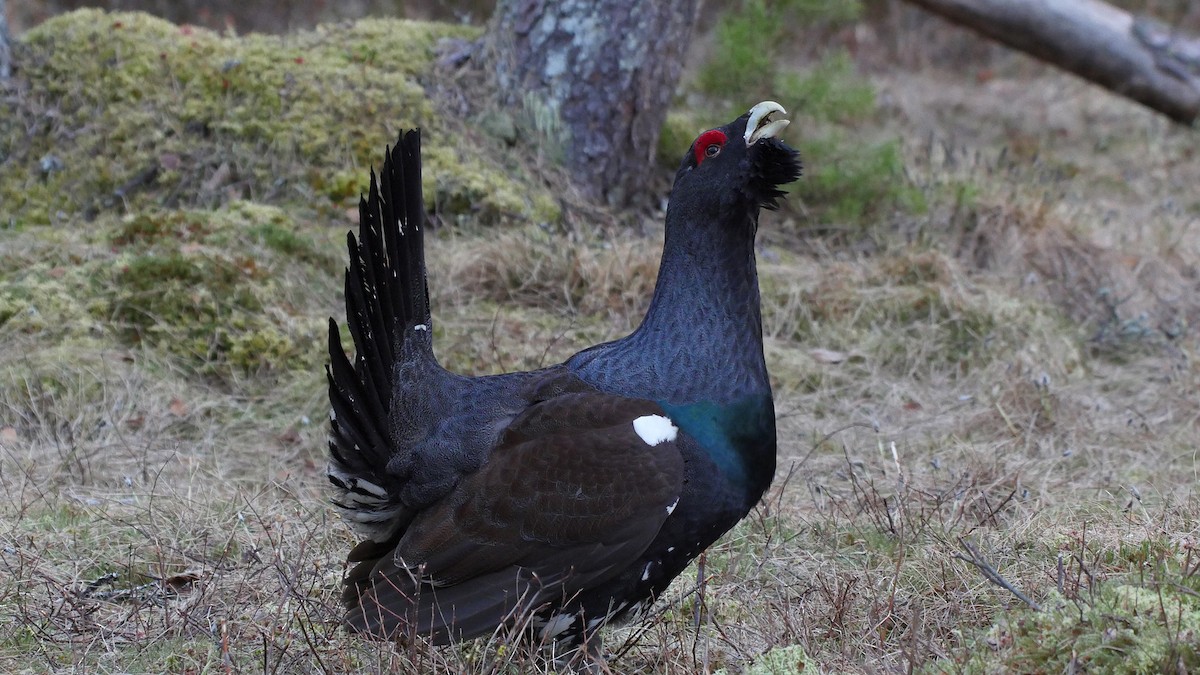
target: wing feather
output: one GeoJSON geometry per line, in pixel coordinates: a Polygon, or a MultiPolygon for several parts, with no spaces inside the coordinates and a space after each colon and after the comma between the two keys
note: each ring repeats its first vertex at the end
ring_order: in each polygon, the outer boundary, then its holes
{"type": "Polygon", "coordinates": [[[646,415],[666,415],[654,402],[595,393],[570,392],[533,405],[513,421],[483,467],[463,480],[453,493],[417,516],[395,546],[376,560],[365,560],[350,574],[348,622],[357,629],[386,637],[413,632],[441,642],[480,636],[500,624],[517,625],[521,617],[546,602],[566,599],[621,572],[640,556],[654,539],[682,490],[683,460],[674,440],[651,445],[634,430],[633,421],[646,415]]]}

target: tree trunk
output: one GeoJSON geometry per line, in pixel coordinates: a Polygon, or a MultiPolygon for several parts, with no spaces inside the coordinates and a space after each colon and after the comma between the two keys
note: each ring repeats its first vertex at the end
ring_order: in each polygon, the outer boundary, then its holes
{"type": "Polygon", "coordinates": [[[1181,124],[1194,125],[1200,118],[1200,39],[1175,34],[1167,27],[1153,20],[1135,16],[1098,0],[907,0],[914,4],[1002,43],[1069,71],[1162,113],[1181,124]]]}
{"type": "Polygon", "coordinates": [[[681,72],[683,56],[690,40],[699,0],[668,2],[654,0],[500,0],[485,40],[502,103],[528,120],[541,137],[536,140],[558,155],[590,198],[624,206],[644,191],[655,155],[658,136],[681,72]]]}
{"type": "Polygon", "coordinates": [[[9,34],[7,21],[6,6],[5,0],[0,0],[0,80],[8,79],[11,75],[11,51],[9,45],[9,34]]]}

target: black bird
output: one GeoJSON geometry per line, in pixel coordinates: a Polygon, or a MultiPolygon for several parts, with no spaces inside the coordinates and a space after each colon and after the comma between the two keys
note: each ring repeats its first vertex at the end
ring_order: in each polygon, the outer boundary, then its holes
{"type": "Polygon", "coordinates": [[[433,354],[422,237],[424,228],[419,131],[404,132],[360,205],[359,237],[348,234],[350,262],[345,278],[347,321],[356,351],[353,365],[343,350],[336,321],[330,319],[328,384],[332,407],[329,476],[335,488],[334,504],[363,541],[350,552],[344,594],[350,628],[391,640],[419,635],[441,644],[516,629],[534,641],[580,645],[602,626],[648,606],[695,557],[749,512],[772,482],[776,460],[775,416],[762,344],[760,304],[754,250],[759,210],[776,208],[781,186],[800,177],[799,155],[775,136],[788,124],[781,105],[767,100],[725,126],[701,133],[678,169],[667,212],[663,255],[653,299],[641,326],[627,337],[581,351],[560,365],[530,372],[471,378],[443,370],[433,354]]]}

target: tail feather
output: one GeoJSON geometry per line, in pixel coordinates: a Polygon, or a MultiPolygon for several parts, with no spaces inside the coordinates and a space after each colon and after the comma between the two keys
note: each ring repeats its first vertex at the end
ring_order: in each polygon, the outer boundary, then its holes
{"type": "Polygon", "coordinates": [[[386,469],[394,451],[388,416],[392,413],[397,361],[414,358],[413,345],[431,358],[430,315],[423,249],[424,209],[421,187],[420,135],[416,129],[402,134],[394,148],[389,148],[379,175],[372,171],[368,195],[360,200],[358,236],[347,235],[349,262],[345,274],[346,321],[355,349],[353,365],[343,349],[336,321],[330,319],[328,379],[331,415],[329,478],[341,492],[334,499],[350,523],[378,522],[381,515],[399,509],[397,477],[388,477],[386,469]]]}
{"type": "Polygon", "coordinates": [[[381,573],[375,560],[362,563],[349,574],[343,600],[348,608],[345,618],[347,625],[357,632],[379,638],[402,641],[419,635],[439,646],[486,635],[503,626],[502,630],[521,629],[530,618],[529,613],[547,599],[539,593],[539,585],[528,579],[520,568],[509,567],[451,586],[437,587],[418,581],[415,571],[395,568],[389,561],[382,566],[391,570],[381,573]]]}
{"type": "MultiPolygon", "coordinates": [[[[362,412],[377,420],[386,419],[388,403],[392,394],[391,383],[394,359],[391,345],[389,325],[383,319],[376,286],[364,279],[364,274],[357,260],[347,268],[345,284],[345,298],[348,326],[356,348],[355,371],[361,383],[364,396],[363,403],[367,409],[362,412]]],[[[355,243],[352,234],[349,238],[351,248],[355,243]]]]}
{"type": "Polygon", "coordinates": [[[331,407],[331,435],[330,448],[333,459],[346,468],[363,470],[361,459],[351,452],[355,449],[378,448],[386,446],[384,438],[380,434],[380,427],[362,418],[360,402],[367,398],[362,384],[341,347],[340,336],[336,322],[330,318],[329,333],[330,363],[326,369],[331,407]]]}
{"type": "MultiPolygon", "coordinates": [[[[423,227],[415,226],[409,231],[414,240],[413,244],[405,248],[403,274],[409,279],[415,281],[419,279],[420,283],[410,283],[405,286],[408,294],[406,309],[410,317],[426,326],[425,338],[429,338],[430,319],[429,298],[423,249],[423,227]]],[[[407,194],[421,194],[422,182],[419,135],[411,135],[412,139],[401,148],[404,160],[401,181],[407,194]]],[[[406,201],[405,223],[422,223],[424,216],[424,205],[419,199],[406,201]]]]}

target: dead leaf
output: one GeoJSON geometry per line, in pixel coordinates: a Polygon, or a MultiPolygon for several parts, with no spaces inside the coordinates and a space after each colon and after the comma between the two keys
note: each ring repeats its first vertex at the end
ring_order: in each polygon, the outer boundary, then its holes
{"type": "Polygon", "coordinates": [[[184,402],[177,397],[172,397],[169,403],[168,409],[171,414],[178,417],[184,417],[188,412],[188,408],[184,402]]]}
{"type": "Polygon", "coordinates": [[[286,446],[294,445],[300,442],[301,439],[299,434],[295,427],[290,427],[277,436],[277,440],[282,444],[286,446]]]}
{"type": "Polygon", "coordinates": [[[205,576],[204,572],[196,571],[187,571],[182,573],[163,578],[161,581],[166,589],[178,592],[189,590],[194,583],[202,580],[205,576]]]}

